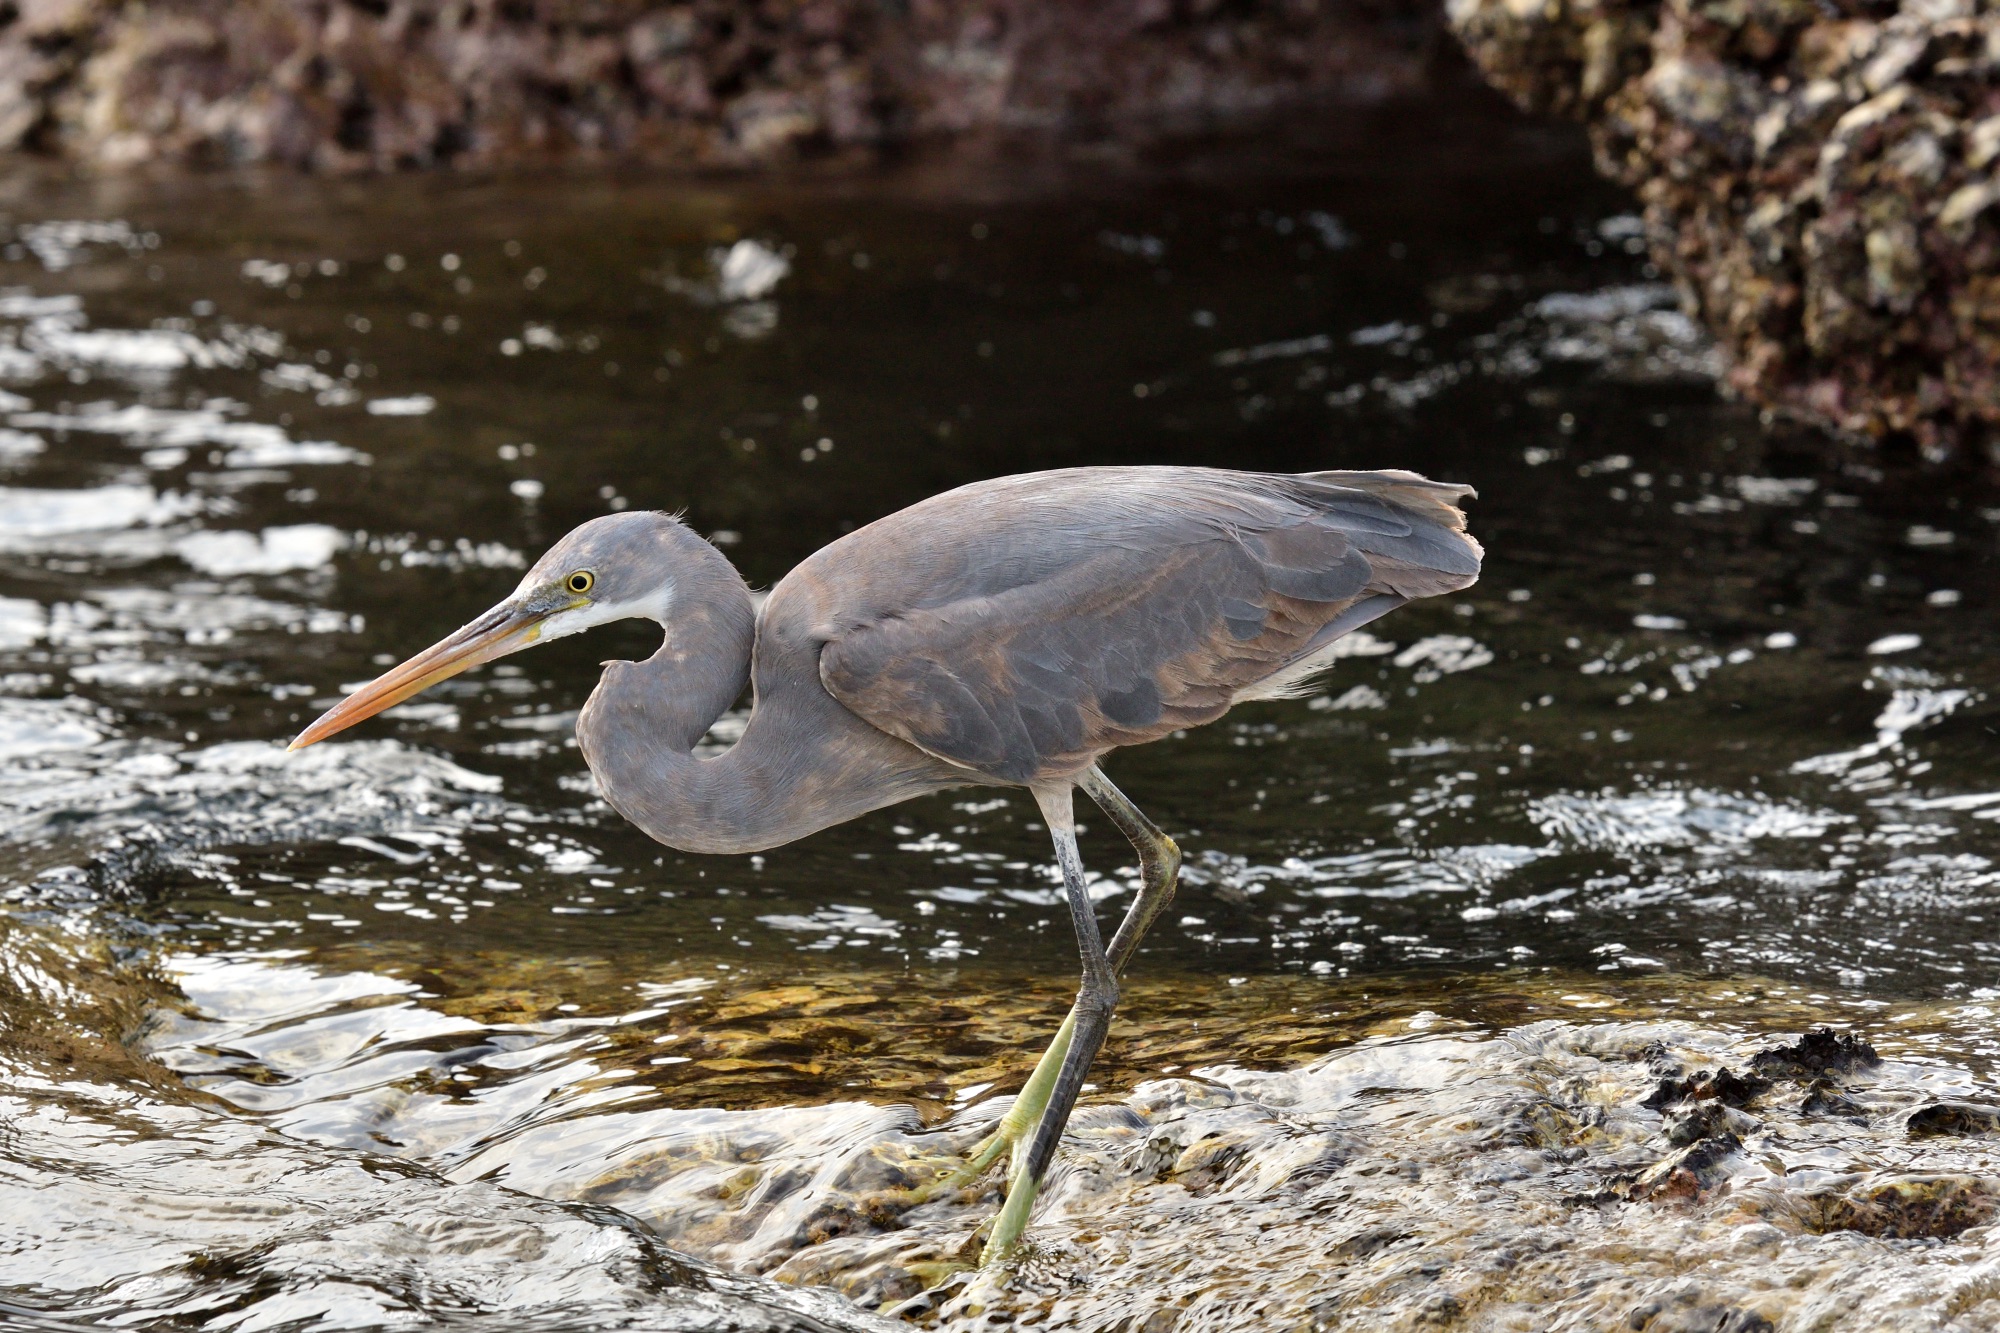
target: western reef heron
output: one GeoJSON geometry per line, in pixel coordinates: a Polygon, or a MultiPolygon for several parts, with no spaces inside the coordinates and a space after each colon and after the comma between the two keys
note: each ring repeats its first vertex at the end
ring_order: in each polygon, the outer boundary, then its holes
{"type": "Polygon", "coordinates": [[[1296,696],[1340,655],[1339,638],[1411,600],[1462,589],[1477,580],[1482,554],[1457,505],[1471,489],[1398,471],[1269,474],[1186,467],[1089,467],[997,478],[935,496],[845,535],[796,566],[757,607],[748,585],[718,549],[666,513],[628,511],[587,521],[554,544],[501,604],[356,692],[307,727],[291,748],[313,744],[472,666],[610,621],[645,617],[664,627],[663,645],[646,661],[610,661],[575,724],[579,746],[609,804],[656,841],[687,852],[725,854],[766,850],[896,802],[967,785],[1022,786],[1034,794],[1052,838],[1082,959],[1082,982],[1073,1008],[1008,1112],[967,1163],[975,1174],[1010,1155],[1009,1187],[981,1261],[1013,1249],[1113,1012],[1122,971],[1176,888],[1179,848],[1102,774],[1107,753],[1215,720],[1238,702],[1296,696]],[[1136,848],[1143,884],[1107,947],[1101,938],[1077,845],[1072,795],[1080,787],[1136,848]],[[749,684],[754,702],[740,740],[711,759],[692,751],[749,684]]]}

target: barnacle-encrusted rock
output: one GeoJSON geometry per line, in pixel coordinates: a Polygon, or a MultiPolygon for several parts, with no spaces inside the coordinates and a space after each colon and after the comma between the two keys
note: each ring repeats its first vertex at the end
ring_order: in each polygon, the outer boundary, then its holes
{"type": "Polygon", "coordinates": [[[1811,1078],[1837,1072],[1842,1073],[1875,1067],[1881,1063],[1880,1057],[1868,1042],[1850,1033],[1838,1033],[1828,1027],[1810,1029],[1792,1044],[1759,1051],[1752,1057],[1751,1066],[1758,1074],[1777,1077],[1811,1078]]]}
{"type": "Polygon", "coordinates": [[[0,148],[36,147],[82,161],[114,164],[154,160],[272,161],[331,170],[382,169],[450,162],[491,164],[561,155],[610,153],[694,165],[735,165],[965,130],[1049,129],[1137,139],[1161,125],[1196,126],[1331,98],[1376,100],[1423,86],[1441,19],[1425,0],[1326,0],[1322,3],[1126,0],[1081,6],[1036,0],[936,0],[914,5],[848,0],[169,0],[140,5],[104,0],[36,0],[0,6],[0,148]]]}
{"type": "Polygon", "coordinates": [[[1935,460],[1979,444],[2000,459],[2000,91],[2000,12],[1971,0],[1587,0],[1448,0],[1449,19],[1487,78],[1526,108],[1580,118],[1589,126],[1601,170],[1636,190],[1645,204],[1652,253],[1733,356],[1727,382],[1754,401],[1860,436],[1912,438],[1935,460]]]}
{"type": "Polygon", "coordinates": [[[1730,1107],[1743,1107],[1767,1087],[1766,1081],[1754,1075],[1746,1077],[1724,1067],[1713,1072],[1704,1069],[1682,1077],[1669,1076],[1662,1079],[1656,1089],[1642,1104],[1651,1109],[1662,1109],[1684,1102],[1698,1102],[1712,1099],[1730,1107]]]}

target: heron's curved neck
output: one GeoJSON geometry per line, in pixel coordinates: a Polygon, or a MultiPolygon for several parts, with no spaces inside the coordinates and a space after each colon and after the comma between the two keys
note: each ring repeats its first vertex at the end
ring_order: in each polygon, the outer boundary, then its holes
{"type": "Polygon", "coordinates": [[[682,831],[676,812],[717,830],[745,820],[707,765],[694,757],[693,749],[742,692],[749,678],[755,635],[755,614],[747,584],[721,553],[690,531],[676,527],[665,538],[674,545],[672,586],[659,589],[645,614],[659,618],[666,635],[659,649],[646,661],[610,661],[576,723],[578,742],[609,804],[656,839],[692,851],[691,842],[705,841],[701,827],[682,831]]]}
{"type": "Polygon", "coordinates": [[[643,662],[610,662],[577,722],[578,741],[608,803],[653,839],[680,850],[707,853],[747,852],[774,847],[864,812],[940,787],[927,757],[858,721],[827,694],[818,682],[816,652],[806,647],[756,647],[756,619],[748,589],[729,561],[693,533],[676,543],[674,584],[658,601],[666,636],[659,651],[643,662]],[[770,668],[759,667],[759,696],[742,738],[719,756],[703,759],[692,751],[742,692],[752,669],[753,649],[771,656],[770,668]]]}

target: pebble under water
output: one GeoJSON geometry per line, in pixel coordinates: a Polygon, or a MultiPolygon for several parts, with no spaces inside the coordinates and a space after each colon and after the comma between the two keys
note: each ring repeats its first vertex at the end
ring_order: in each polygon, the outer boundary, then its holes
{"type": "MultiPolygon", "coordinates": [[[[10,178],[0,199],[0,1323],[44,1328],[963,1329],[1980,1329],[2000,1327],[2000,782],[1992,757],[1998,495],[1908,459],[1814,440],[1717,395],[1715,354],[1650,270],[1631,201],[1591,182],[1580,144],[1482,106],[1365,117],[1281,167],[1218,144],[1175,164],[915,161],[868,180],[10,178]],[[339,695],[489,606],[570,525],[627,506],[681,510],[760,586],[850,528],[953,484],[1039,466],[1168,461],[1280,470],[1400,466],[1478,486],[1471,524],[1490,554],[1477,587],[1371,625],[1312,699],[1256,706],[1107,764],[1188,856],[1180,896],[1144,949],[1018,1265],[970,1271],[1000,1181],[954,1182],[951,1168],[1004,1109],[1069,1002],[1076,961],[1052,854],[1026,797],[985,789],[904,805],[757,857],[695,858],[651,845],[598,800],[570,733],[603,659],[648,653],[659,631],[626,625],[509,658],[299,755],[283,743],[339,695]]],[[[1112,829],[1088,826],[1082,845],[1107,914],[1129,901],[1137,869],[1112,829]]]]}

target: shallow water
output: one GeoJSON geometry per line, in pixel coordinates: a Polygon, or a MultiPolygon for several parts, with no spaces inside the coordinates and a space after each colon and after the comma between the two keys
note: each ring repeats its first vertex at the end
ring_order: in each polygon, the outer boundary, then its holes
{"type": "MultiPolygon", "coordinates": [[[[1589,183],[1576,143],[1472,107],[1362,123],[1278,171],[1221,147],[1174,168],[992,161],[978,173],[915,162],[870,181],[14,179],[0,197],[0,874],[13,922],[0,945],[2,1316],[245,1330],[489,1319],[497,1327],[855,1326],[949,1272],[997,1198],[993,1183],[918,1196],[1003,1107],[1063,1010],[1075,963],[1051,856],[1027,802],[985,790],[910,804],[759,857],[703,859],[655,848],[596,800],[569,731],[602,659],[648,651],[642,628],[608,629],[454,681],[335,742],[287,757],[281,743],[344,690],[490,605],[554,536],[607,507],[680,509],[761,584],[853,525],[964,480],[1034,467],[1154,460],[1282,469],[1400,466],[1474,483],[1488,573],[1471,592],[1376,624],[1311,702],[1246,706],[1221,724],[1111,760],[1110,772],[1187,850],[1182,896],[1147,946],[1024,1265],[906,1309],[919,1321],[1122,1328],[1756,1326],[1989,1326],[1984,1193],[1956,1205],[1966,1226],[1849,1225],[1867,1189],[1991,1176],[1980,1134],[1911,1138],[1904,1122],[1922,1104],[1992,1101],[1997,786],[1989,751],[1995,495],[1796,436],[1716,397],[1711,352],[1646,269],[1626,200],[1589,183]],[[1745,1060],[1818,1021],[1866,1031],[1888,1063],[1804,1102],[1782,1081],[1747,1102],[1731,1148],[1676,1194],[1636,1182],[1675,1153],[1673,1108],[1638,1105],[1669,1067],[1745,1060]]],[[[1130,849],[1099,828],[1083,840],[1108,912],[1132,891],[1130,849]]]]}

